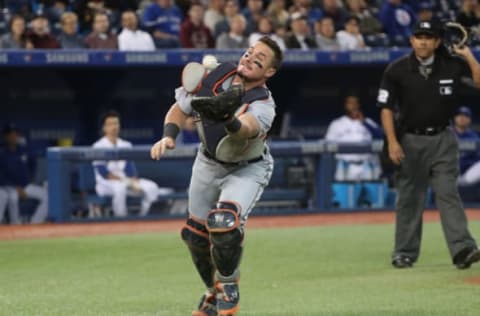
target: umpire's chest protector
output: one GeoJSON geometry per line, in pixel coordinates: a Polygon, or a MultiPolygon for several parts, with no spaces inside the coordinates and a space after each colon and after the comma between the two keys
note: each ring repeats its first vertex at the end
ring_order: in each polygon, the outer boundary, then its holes
{"type": "MultiPolygon", "coordinates": [[[[224,122],[215,122],[202,117],[197,112],[195,116],[199,118],[196,123],[200,139],[210,155],[219,160],[227,162],[236,162],[248,160],[261,156],[265,148],[264,139],[257,137],[250,139],[240,141],[232,138],[226,131],[224,122]]],[[[231,85],[236,72],[236,65],[229,63],[223,63],[208,74],[202,81],[200,89],[196,96],[213,96],[224,91],[231,85]]],[[[257,100],[268,99],[269,93],[267,89],[263,87],[257,87],[246,92],[242,99],[242,105],[249,104],[257,100]]],[[[246,111],[247,107],[242,106],[239,110],[246,111]]]]}

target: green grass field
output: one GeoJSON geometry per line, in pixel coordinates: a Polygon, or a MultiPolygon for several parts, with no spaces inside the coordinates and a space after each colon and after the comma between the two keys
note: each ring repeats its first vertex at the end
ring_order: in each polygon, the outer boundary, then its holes
{"type": "MultiPolygon", "coordinates": [[[[415,268],[407,270],[394,270],[389,263],[393,234],[393,225],[336,226],[287,229],[247,229],[246,249],[242,265],[241,296],[241,315],[276,315],[280,316],[303,315],[346,316],[350,315],[373,316],[406,315],[459,316],[480,315],[480,285],[465,284],[465,278],[480,276],[480,264],[464,271],[457,270],[450,263],[440,225],[436,223],[425,226],[422,255],[415,268]]],[[[178,234],[153,234],[13,241],[0,241],[0,315],[151,315],[188,316],[196,304],[203,290],[186,250],[178,234]]],[[[480,238],[480,222],[471,222],[471,231],[480,238]]]]}

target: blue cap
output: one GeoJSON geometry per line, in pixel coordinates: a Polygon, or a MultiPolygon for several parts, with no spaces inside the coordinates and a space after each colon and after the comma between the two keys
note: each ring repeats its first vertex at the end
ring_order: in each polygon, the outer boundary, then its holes
{"type": "Polygon", "coordinates": [[[458,108],[457,113],[457,115],[460,115],[461,114],[471,118],[472,117],[472,113],[470,108],[466,106],[461,106],[463,107],[458,108]]]}

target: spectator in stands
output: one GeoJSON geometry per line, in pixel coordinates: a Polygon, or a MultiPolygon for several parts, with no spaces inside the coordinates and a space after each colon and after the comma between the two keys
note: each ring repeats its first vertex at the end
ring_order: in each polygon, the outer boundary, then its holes
{"type": "Polygon", "coordinates": [[[122,22],[122,32],[118,36],[118,45],[120,51],[155,51],[155,46],[152,37],[149,33],[143,31],[138,28],[138,19],[136,14],[132,11],[126,11],[122,13],[121,24],[122,22]]]}
{"type": "Polygon", "coordinates": [[[86,48],[85,42],[82,36],[77,33],[78,25],[78,18],[76,14],[72,12],[64,12],[61,17],[61,27],[62,31],[58,38],[61,48],[66,49],[79,49],[86,48]]]}
{"type": "Polygon", "coordinates": [[[79,17],[80,23],[80,32],[83,34],[87,34],[91,32],[91,27],[93,23],[94,16],[98,13],[102,13],[107,14],[112,29],[116,32],[117,27],[119,26],[120,17],[120,13],[128,10],[135,11],[138,9],[138,0],[78,0],[72,1],[70,0],[73,11],[76,12],[79,17]]]}
{"type": "Polygon", "coordinates": [[[418,5],[417,16],[417,20],[420,21],[430,21],[439,22],[436,20],[438,20],[434,15],[434,11],[433,5],[429,2],[420,2],[418,5]]]}
{"type": "MultiPolygon", "coordinates": [[[[112,206],[113,212],[116,217],[124,217],[128,214],[126,201],[127,195],[142,196],[141,206],[139,215],[143,216],[147,215],[153,202],[157,199],[158,195],[170,191],[167,189],[160,189],[153,181],[143,178],[139,178],[137,174],[136,167],[133,161],[117,160],[111,160],[107,161],[93,161],[96,183],[96,191],[99,196],[112,196],[112,206]]],[[[108,111],[103,115],[102,120],[103,130],[104,136],[93,144],[93,148],[128,148],[133,147],[131,143],[119,137],[120,131],[120,115],[115,111],[108,111]]]]}
{"type": "MultiPolygon", "coordinates": [[[[31,153],[20,136],[18,128],[14,124],[10,123],[3,128],[4,147],[0,149],[0,185],[3,191],[7,193],[7,201],[11,223],[16,224],[20,223],[19,210],[19,205],[18,203],[20,199],[30,198],[38,200],[38,204],[31,218],[31,223],[41,223],[46,220],[48,213],[48,194],[46,188],[33,183],[36,171],[36,160],[31,153]]],[[[3,210],[0,208],[0,223],[3,219],[3,210]]]]}
{"type": "Polygon", "coordinates": [[[258,22],[257,31],[250,34],[248,41],[249,42],[249,46],[253,46],[261,37],[267,36],[277,43],[281,50],[284,51],[286,47],[284,40],[280,37],[274,33],[274,28],[273,23],[268,16],[262,16],[258,22]]]}
{"type": "Polygon", "coordinates": [[[392,42],[399,46],[408,46],[409,44],[408,40],[412,34],[412,27],[416,20],[416,15],[412,8],[406,4],[402,3],[402,0],[386,0],[379,14],[379,18],[383,25],[385,31],[392,42]]]}
{"type": "Polygon", "coordinates": [[[288,26],[289,18],[289,14],[287,10],[286,9],[286,0],[272,0],[267,8],[267,14],[273,22],[275,29],[280,28],[284,28],[285,30],[288,26]]]}
{"type": "Polygon", "coordinates": [[[40,15],[40,16],[35,17],[31,23],[31,30],[27,34],[29,40],[33,45],[34,49],[55,49],[60,48],[60,45],[53,35],[51,35],[50,30],[49,23],[48,19],[44,16],[40,15]]]}
{"type": "Polygon", "coordinates": [[[210,31],[212,35],[215,31],[216,24],[225,19],[224,10],[226,5],[225,0],[212,0],[209,2],[209,6],[205,13],[204,18],[204,23],[210,31]]]}
{"type": "Polygon", "coordinates": [[[363,0],[346,0],[346,4],[348,12],[351,16],[355,16],[359,19],[360,23],[360,32],[362,35],[377,34],[382,32],[383,28],[382,24],[378,19],[374,17],[373,13],[368,8],[363,0]]]}
{"type": "MultiPolygon", "coordinates": [[[[460,170],[459,185],[471,185],[480,182],[480,151],[461,151],[459,158],[460,170]]],[[[471,128],[471,122],[472,114],[471,109],[465,106],[463,106],[458,109],[455,117],[454,118],[454,130],[459,140],[479,141],[480,139],[479,135],[471,128]]]]}
{"type": "Polygon", "coordinates": [[[322,50],[329,50],[331,51],[340,50],[340,45],[336,36],[334,23],[332,17],[322,17],[319,21],[315,22],[314,28],[315,32],[315,38],[318,48],[322,50]]]}
{"type": "Polygon", "coordinates": [[[457,15],[456,20],[458,22],[467,28],[478,28],[480,25],[480,6],[477,0],[463,0],[461,7],[457,15]]]}
{"type": "Polygon", "coordinates": [[[174,4],[172,0],[155,0],[154,2],[145,8],[143,15],[143,23],[150,31],[153,36],[155,44],[157,48],[175,48],[180,47],[180,42],[179,38],[180,32],[180,28],[183,17],[181,10],[174,4]]]}
{"type": "Polygon", "coordinates": [[[342,50],[351,50],[362,49],[366,48],[363,36],[360,32],[359,26],[360,22],[359,18],[355,16],[351,16],[346,20],[344,30],[338,31],[336,35],[339,44],[342,50]]]}
{"type": "Polygon", "coordinates": [[[247,0],[247,4],[245,8],[243,9],[241,13],[242,13],[246,20],[246,34],[247,36],[253,32],[256,31],[256,27],[260,18],[260,17],[264,15],[263,2],[262,0],[247,0]]]}
{"type": "Polygon", "coordinates": [[[346,10],[340,6],[337,0],[323,0],[323,6],[322,8],[323,16],[328,16],[332,18],[334,22],[336,32],[337,31],[341,29],[342,29],[348,16],[348,14],[346,10]]]}
{"type": "Polygon", "coordinates": [[[240,12],[239,7],[237,0],[227,0],[225,4],[224,14],[224,18],[220,21],[216,23],[214,33],[213,33],[215,38],[218,38],[219,34],[226,33],[230,32],[230,22],[232,18],[240,12]]]}
{"type": "Polygon", "coordinates": [[[322,10],[316,7],[312,7],[312,0],[294,0],[292,5],[289,8],[289,12],[292,14],[296,12],[298,12],[305,16],[307,20],[309,26],[312,31],[314,27],[314,23],[320,19],[323,15],[322,10]]]}
{"type": "Polygon", "coordinates": [[[317,44],[314,38],[310,35],[310,31],[307,20],[305,16],[299,12],[296,12],[291,15],[291,21],[290,25],[291,29],[291,34],[286,37],[285,42],[287,48],[292,49],[297,49],[308,50],[313,48],[317,48],[317,44]]]}
{"type": "Polygon", "coordinates": [[[216,44],[216,49],[240,49],[248,47],[248,39],[244,35],[246,27],[246,21],[243,15],[239,14],[231,19],[230,26],[230,32],[221,34],[217,39],[216,44]]]}
{"type": "MultiPolygon", "coordinates": [[[[331,123],[328,128],[325,136],[325,140],[333,142],[367,142],[382,136],[381,128],[371,119],[365,117],[361,109],[360,101],[358,96],[354,94],[350,94],[345,99],[344,108],[345,114],[331,123]]],[[[336,154],[337,166],[335,173],[335,179],[338,181],[350,180],[354,181],[361,180],[371,180],[378,179],[381,173],[381,169],[378,157],[372,154],[336,154]]]]}
{"type": "Polygon", "coordinates": [[[69,4],[69,0],[49,0],[51,1],[46,0],[44,6],[48,7],[44,8],[45,14],[51,25],[55,26],[57,23],[61,21],[61,18],[63,14],[67,11],[67,5],[69,4]]]}
{"type": "Polygon", "coordinates": [[[214,48],[215,46],[215,41],[211,33],[209,28],[204,24],[204,9],[203,5],[197,2],[191,4],[188,14],[189,18],[184,21],[181,26],[180,39],[182,47],[187,48],[195,48],[199,49],[214,48]]]}
{"type": "Polygon", "coordinates": [[[29,21],[34,17],[34,13],[32,9],[32,1],[30,0],[4,0],[3,3],[5,10],[4,12],[11,14],[14,14],[22,16],[25,20],[29,21]]]}
{"type": "Polygon", "coordinates": [[[88,48],[91,49],[118,49],[117,36],[113,34],[109,31],[109,21],[107,15],[104,13],[96,13],[93,19],[93,23],[92,32],[87,36],[85,41],[88,48]]]}
{"type": "Polygon", "coordinates": [[[2,1],[2,6],[3,6],[8,9],[9,9],[10,12],[17,12],[21,11],[23,7],[30,7],[31,5],[31,1],[29,0],[6,0],[2,1]]]}
{"type": "Polygon", "coordinates": [[[25,28],[25,20],[22,16],[18,15],[14,15],[10,21],[10,32],[5,34],[0,37],[0,49],[32,49],[33,45],[26,35],[25,28]]]}

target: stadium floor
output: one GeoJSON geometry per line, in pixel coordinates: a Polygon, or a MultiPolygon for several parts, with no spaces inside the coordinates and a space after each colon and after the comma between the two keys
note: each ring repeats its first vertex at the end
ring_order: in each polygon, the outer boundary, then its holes
{"type": "MultiPolygon", "coordinates": [[[[0,229],[0,240],[30,239],[83,236],[107,235],[116,234],[156,232],[172,232],[179,231],[184,224],[184,219],[163,220],[150,221],[145,220],[137,221],[125,221],[93,223],[92,222],[84,223],[48,224],[32,225],[21,225],[5,226],[0,229]]],[[[252,216],[247,223],[248,228],[291,227],[297,227],[331,225],[372,224],[385,224],[394,223],[395,213],[391,211],[385,212],[360,212],[338,213],[324,213],[301,215],[275,216],[252,216]]],[[[424,213],[424,220],[427,222],[434,222],[439,221],[439,211],[429,210],[424,213]]],[[[470,220],[480,220],[480,209],[467,209],[467,215],[470,220]]]]}

